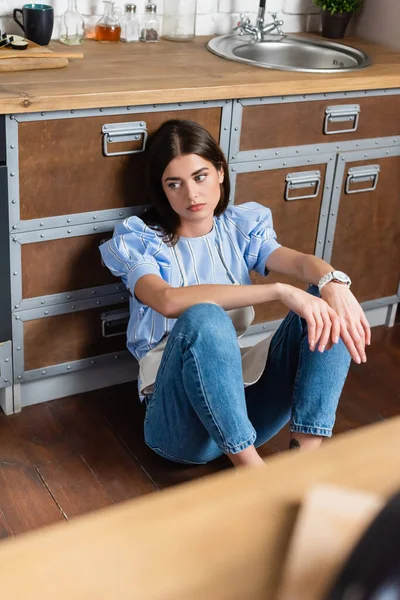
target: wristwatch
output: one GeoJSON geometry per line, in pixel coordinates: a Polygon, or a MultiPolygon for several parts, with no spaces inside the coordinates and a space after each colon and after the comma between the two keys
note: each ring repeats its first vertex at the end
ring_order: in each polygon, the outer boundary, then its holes
{"type": "Polygon", "coordinates": [[[351,285],[351,281],[349,277],[345,273],[340,271],[335,270],[328,273],[320,279],[318,284],[319,292],[321,293],[322,288],[328,283],[332,281],[347,285],[349,288],[351,285]]]}

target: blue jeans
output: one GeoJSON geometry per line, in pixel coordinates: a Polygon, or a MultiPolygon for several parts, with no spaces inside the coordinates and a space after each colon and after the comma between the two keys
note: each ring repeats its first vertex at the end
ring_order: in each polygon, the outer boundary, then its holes
{"type": "MultiPolygon", "coordinates": [[[[226,453],[238,453],[254,443],[257,448],[269,440],[290,421],[291,431],[331,437],[338,403],[350,364],[350,356],[341,339],[329,352],[309,351],[306,322],[291,310],[273,336],[265,369],[259,381],[244,389],[240,349],[232,321],[225,311],[216,304],[202,303],[190,307],[178,318],[169,337],[157,375],[153,394],[147,397],[144,427],[146,444],[158,454],[174,462],[194,464],[206,463],[226,453]]],[[[308,292],[318,296],[318,289],[311,285],[308,292]]]]}

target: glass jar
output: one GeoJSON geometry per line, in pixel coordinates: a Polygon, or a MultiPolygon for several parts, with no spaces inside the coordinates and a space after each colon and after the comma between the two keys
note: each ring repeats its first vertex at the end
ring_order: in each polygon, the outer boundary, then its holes
{"type": "Polygon", "coordinates": [[[139,41],[139,21],[136,15],[136,4],[125,4],[125,12],[123,17],[121,21],[121,42],[135,42],[139,41]]]}
{"type": "Polygon", "coordinates": [[[163,17],[163,27],[162,34],[165,39],[176,41],[186,41],[194,39],[195,35],[196,11],[197,0],[164,0],[163,17]]]}
{"type": "Polygon", "coordinates": [[[141,31],[140,41],[149,42],[158,42],[160,34],[160,23],[156,13],[158,7],[154,4],[147,4],[145,10],[146,11],[143,19],[141,31]]]}
{"type": "Polygon", "coordinates": [[[66,12],[61,16],[60,23],[60,42],[67,45],[79,45],[83,43],[84,33],[84,19],[77,7],[77,0],[68,0],[68,4],[66,12]]]}
{"type": "Polygon", "coordinates": [[[114,10],[114,2],[111,0],[102,0],[105,6],[104,13],[100,20],[97,23],[95,29],[96,40],[102,42],[117,42],[120,40],[121,28],[119,19],[114,10]]]}

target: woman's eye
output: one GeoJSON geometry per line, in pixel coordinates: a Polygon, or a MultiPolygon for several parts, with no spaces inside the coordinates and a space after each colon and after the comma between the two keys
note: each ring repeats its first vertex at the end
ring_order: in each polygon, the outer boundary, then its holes
{"type": "Polygon", "coordinates": [[[200,174],[195,177],[195,180],[199,182],[203,181],[206,177],[206,174],[200,174]]]}
{"type": "Polygon", "coordinates": [[[174,190],[179,188],[180,185],[179,182],[171,182],[173,183],[169,183],[168,186],[169,188],[174,190]]]}

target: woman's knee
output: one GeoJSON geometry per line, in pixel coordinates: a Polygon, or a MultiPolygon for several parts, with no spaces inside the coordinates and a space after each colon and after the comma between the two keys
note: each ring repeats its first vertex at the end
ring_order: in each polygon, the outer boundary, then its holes
{"type": "Polygon", "coordinates": [[[190,307],[183,312],[178,319],[177,324],[178,326],[191,331],[194,331],[215,340],[230,335],[236,337],[236,333],[232,321],[224,309],[215,303],[200,303],[190,307]]]}

